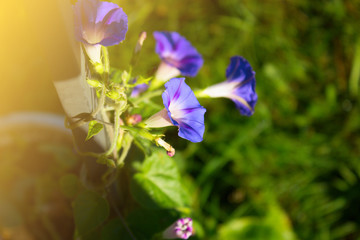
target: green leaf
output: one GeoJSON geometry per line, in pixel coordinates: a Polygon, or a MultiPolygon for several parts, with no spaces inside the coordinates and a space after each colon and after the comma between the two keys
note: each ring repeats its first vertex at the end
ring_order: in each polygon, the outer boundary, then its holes
{"type": "Polygon", "coordinates": [[[148,140],[145,139],[141,137],[135,137],[134,140],[135,145],[142,151],[143,151],[144,155],[146,156],[150,156],[151,154],[151,149],[153,145],[153,143],[148,140]]]}
{"type": "Polygon", "coordinates": [[[99,123],[98,124],[96,120],[93,120],[89,122],[89,127],[88,134],[85,140],[86,141],[90,139],[92,137],[97,134],[103,129],[103,125],[99,123]]]}
{"type": "Polygon", "coordinates": [[[285,211],[282,210],[277,204],[278,203],[272,203],[269,208],[266,218],[264,219],[264,223],[270,226],[278,236],[274,239],[294,240],[297,238],[296,237],[292,229],[291,223],[285,211]]]}
{"type": "Polygon", "coordinates": [[[133,136],[135,137],[139,136],[145,139],[152,141],[155,139],[155,136],[148,131],[147,129],[135,127],[125,126],[121,126],[121,128],[126,130],[130,131],[133,136]]]}
{"type": "Polygon", "coordinates": [[[122,95],[117,91],[113,90],[112,90],[110,91],[109,91],[106,93],[107,97],[112,98],[110,99],[116,100],[120,99],[122,95]]]}
{"type": "Polygon", "coordinates": [[[145,78],[141,76],[136,80],[137,81],[133,84],[126,84],[130,87],[134,87],[141,84],[145,84],[143,83],[147,84],[150,82],[148,81],[151,81],[153,77],[145,78]]]}
{"type": "Polygon", "coordinates": [[[145,77],[140,76],[137,80],[137,84],[141,84],[145,83],[148,84],[153,78],[154,77],[143,78],[145,77]]]}
{"type": "Polygon", "coordinates": [[[94,79],[88,79],[86,80],[89,85],[96,88],[104,86],[103,85],[103,83],[98,80],[94,79]]]}
{"type": "Polygon", "coordinates": [[[74,214],[75,224],[78,231],[80,235],[85,235],[93,230],[104,222],[108,218],[109,214],[109,206],[106,200],[96,193],[95,192],[87,191],[79,194],[74,203],[74,214]]]}
{"type": "Polygon", "coordinates": [[[185,207],[186,204],[183,198],[184,194],[182,187],[180,176],[177,166],[173,159],[168,156],[164,151],[156,151],[149,157],[145,159],[140,168],[140,172],[135,174],[131,182],[131,191],[136,201],[143,206],[150,209],[165,208],[178,208],[185,207]]]}

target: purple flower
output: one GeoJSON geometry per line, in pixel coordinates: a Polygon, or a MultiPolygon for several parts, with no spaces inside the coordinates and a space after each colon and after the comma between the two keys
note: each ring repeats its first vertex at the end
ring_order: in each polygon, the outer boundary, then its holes
{"type": "Polygon", "coordinates": [[[190,88],[185,82],[185,78],[173,78],[164,85],[166,89],[162,95],[163,101],[165,108],[148,119],[145,123],[149,128],[170,126],[171,125],[178,126],[179,130],[179,136],[193,142],[198,142],[202,141],[205,128],[204,121],[204,116],[206,109],[201,106],[190,88]]]}
{"type": "Polygon", "coordinates": [[[182,218],[178,220],[166,229],[163,233],[163,238],[166,239],[176,239],[178,238],[183,239],[187,239],[193,234],[192,219],[190,218],[182,218]]]}
{"type": "Polygon", "coordinates": [[[127,22],[128,24],[127,16],[119,6],[110,2],[104,2],[97,0],[78,0],[74,7],[75,17],[75,33],[77,40],[83,43],[90,58],[95,62],[100,62],[100,45],[107,46],[115,45],[124,40],[127,30],[127,22]]]}
{"type": "Polygon", "coordinates": [[[154,37],[156,41],[156,52],[160,57],[164,64],[161,65],[160,66],[157,73],[157,78],[163,80],[167,80],[180,74],[193,77],[196,75],[203,64],[203,60],[201,55],[197,51],[191,44],[190,42],[183,37],[177,32],[154,32],[154,37]],[[161,71],[165,66],[163,65],[166,64],[168,69],[161,71]],[[172,74],[170,74],[169,68],[172,68],[172,74]],[[166,72],[169,74],[166,77],[166,72]]]}
{"type": "Polygon", "coordinates": [[[241,114],[247,116],[251,116],[254,112],[254,108],[257,101],[257,95],[255,91],[255,87],[256,83],[255,78],[255,73],[252,68],[249,62],[244,58],[239,56],[232,57],[229,65],[226,71],[226,76],[227,80],[223,82],[209,87],[202,91],[201,94],[206,95],[212,97],[223,97],[228,98],[234,101],[241,114]]]}
{"type": "Polygon", "coordinates": [[[145,83],[137,85],[136,85],[133,89],[131,93],[131,97],[134,98],[138,97],[139,95],[148,89],[149,85],[145,83]]]}

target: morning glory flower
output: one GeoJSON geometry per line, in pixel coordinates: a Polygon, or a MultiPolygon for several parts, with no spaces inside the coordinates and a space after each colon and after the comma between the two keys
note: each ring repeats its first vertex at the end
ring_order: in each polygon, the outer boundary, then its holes
{"type": "Polygon", "coordinates": [[[239,56],[232,57],[229,65],[226,71],[226,81],[209,87],[203,90],[200,94],[201,95],[212,97],[223,97],[228,98],[234,101],[237,107],[241,114],[247,116],[251,116],[254,112],[254,108],[257,101],[257,95],[255,91],[255,87],[256,83],[255,78],[255,73],[252,68],[249,62],[244,58],[239,56]]]}
{"type": "Polygon", "coordinates": [[[194,77],[202,66],[203,65],[203,61],[202,57],[197,51],[191,44],[191,43],[177,32],[154,32],[154,37],[156,41],[156,47],[155,51],[159,56],[161,58],[162,62],[159,67],[156,74],[156,79],[166,81],[181,74],[187,76],[194,77]]]}
{"type": "Polygon", "coordinates": [[[163,238],[166,239],[188,239],[193,233],[192,219],[190,218],[182,218],[178,220],[166,229],[163,233],[163,238]]]}
{"type": "Polygon", "coordinates": [[[185,82],[185,78],[173,78],[164,84],[166,89],[162,95],[163,103],[166,108],[155,114],[145,121],[145,124],[150,128],[164,127],[173,125],[179,128],[178,136],[179,136],[192,142],[198,142],[202,141],[205,128],[204,121],[205,108],[201,106],[190,87],[185,82]]]}
{"type": "Polygon", "coordinates": [[[78,0],[74,6],[75,20],[75,34],[78,41],[82,42],[90,59],[94,62],[100,62],[101,45],[104,46],[110,46],[115,45],[124,40],[128,28],[127,24],[128,24],[127,16],[119,6],[110,2],[104,2],[97,0],[78,0]]]}

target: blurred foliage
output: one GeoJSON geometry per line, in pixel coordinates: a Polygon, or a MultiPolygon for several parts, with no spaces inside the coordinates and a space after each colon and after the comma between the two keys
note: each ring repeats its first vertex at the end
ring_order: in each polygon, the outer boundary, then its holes
{"type": "Polygon", "coordinates": [[[193,88],[201,88],[224,80],[226,68],[232,55],[241,55],[248,59],[256,72],[258,100],[254,116],[247,118],[240,116],[232,102],[226,99],[204,100],[200,103],[207,107],[205,139],[201,144],[190,144],[176,137],[176,129],[172,132],[173,138],[167,137],[177,150],[177,161],[193,195],[195,213],[194,218],[204,226],[198,239],[232,239],[217,236],[228,236],[235,227],[234,236],[242,236],[246,239],[294,239],[290,237],[276,237],[277,234],[292,228],[298,239],[360,239],[360,233],[360,190],[360,147],[359,85],[360,63],[360,36],[358,32],[360,24],[360,1],[354,0],[285,1],[275,0],[211,0],[151,1],[142,0],[124,1],[114,1],[124,8],[129,17],[129,29],[126,41],[119,46],[111,47],[112,65],[122,68],[127,68],[138,34],[145,30],[149,34],[134,72],[146,76],[156,69],[159,60],[154,51],[153,30],[177,31],[191,41],[205,59],[205,63],[198,76],[186,82],[193,88]],[[256,237],[268,232],[274,232],[275,238],[256,237]],[[290,220],[280,229],[282,219],[290,220]],[[274,220],[266,220],[275,215],[274,220]]]}

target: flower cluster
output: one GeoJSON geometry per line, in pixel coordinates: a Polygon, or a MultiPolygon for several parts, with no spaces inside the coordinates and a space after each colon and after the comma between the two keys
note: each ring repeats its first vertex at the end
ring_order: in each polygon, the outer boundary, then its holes
{"type": "MultiPolygon", "coordinates": [[[[240,56],[234,56],[230,59],[230,63],[226,70],[225,81],[194,92],[185,82],[185,78],[180,76],[192,77],[196,76],[203,64],[203,58],[192,44],[177,32],[156,31],[153,35],[156,41],[155,51],[159,56],[161,61],[153,79],[149,78],[146,82],[142,77],[132,78],[129,72],[124,71],[121,75],[121,81],[109,84],[108,80],[102,80],[98,81],[88,80],[89,84],[96,88],[99,96],[105,95],[124,107],[129,115],[134,113],[130,112],[139,100],[135,99],[148,100],[155,95],[158,88],[165,86],[165,90],[162,94],[164,109],[142,121],[143,116],[139,115],[139,121],[129,120],[125,122],[142,129],[143,134],[148,139],[163,147],[173,155],[174,151],[165,144],[158,144],[164,141],[154,141],[160,137],[143,133],[154,128],[161,128],[169,126],[177,126],[179,136],[192,142],[202,142],[205,130],[204,117],[206,110],[199,102],[197,98],[215,98],[222,97],[230,99],[235,103],[241,115],[252,116],[257,100],[257,95],[255,91],[255,73],[247,60],[240,56]],[[126,96],[126,92],[131,93],[126,96]]],[[[76,30],[76,37],[82,44],[90,60],[94,65],[102,63],[101,54],[101,46],[115,45],[124,40],[127,30],[127,16],[120,7],[113,3],[96,0],[79,0],[74,6],[76,30]]],[[[139,53],[147,34],[143,32],[140,37],[134,53],[139,53]]],[[[103,107],[106,97],[102,97],[99,106],[103,107]]],[[[108,62],[108,56],[104,56],[104,62],[108,62]]],[[[124,112],[120,111],[119,116],[124,112]]]]}
{"type": "MultiPolygon", "coordinates": [[[[156,72],[153,77],[131,76],[131,71],[110,70],[106,47],[118,44],[125,39],[127,28],[127,16],[119,6],[113,3],[96,0],[78,0],[74,6],[76,38],[80,41],[94,68],[88,72],[87,81],[96,91],[98,98],[97,108],[83,119],[78,121],[76,127],[91,121],[87,140],[99,132],[106,125],[107,132],[112,129],[111,135],[113,137],[110,148],[99,156],[98,162],[106,164],[111,167],[121,167],[133,140],[138,137],[150,141],[166,150],[169,156],[175,155],[175,149],[163,139],[163,135],[157,133],[155,129],[173,126],[178,127],[178,136],[195,143],[202,141],[204,137],[206,109],[200,104],[198,98],[228,98],[235,102],[240,114],[247,116],[252,116],[257,100],[257,95],[255,91],[255,73],[247,60],[239,55],[231,57],[229,65],[226,70],[225,81],[194,92],[185,81],[185,77],[195,77],[204,63],[202,56],[197,50],[187,39],[176,32],[158,31],[154,32],[153,36],[156,41],[155,50],[161,60],[156,72]],[[150,100],[154,97],[160,97],[161,94],[163,106],[159,107],[150,100]],[[102,119],[96,119],[101,112],[102,119]],[[144,113],[154,109],[152,113],[144,113]],[[165,90],[158,90],[164,86],[165,90]]],[[[193,234],[192,219],[183,217],[164,231],[163,237],[168,239],[177,238],[187,239],[193,234]]],[[[146,37],[146,33],[142,32],[133,55],[137,57],[146,37]]]]}

